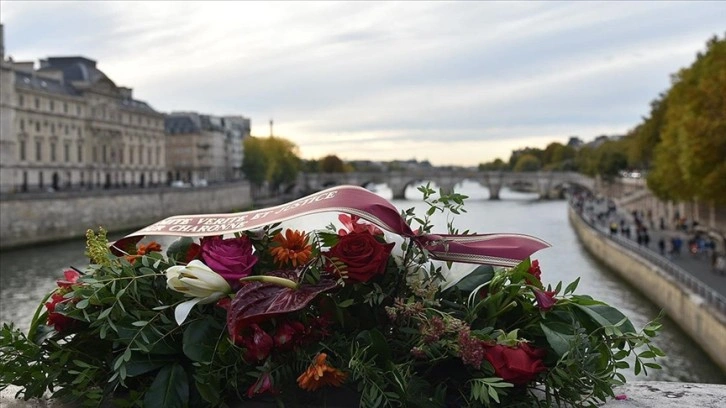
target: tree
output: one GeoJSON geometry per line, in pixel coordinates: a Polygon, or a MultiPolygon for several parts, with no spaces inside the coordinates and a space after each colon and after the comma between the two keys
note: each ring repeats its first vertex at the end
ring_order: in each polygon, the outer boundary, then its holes
{"type": "Polygon", "coordinates": [[[726,36],[723,40],[715,37],[708,41],[706,53],[697,55],[696,61],[688,68],[683,69],[673,77],[673,84],[668,96],[661,142],[656,149],[655,166],[658,170],[649,177],[649,184],[657,189],[673,184],[673,180],[666,180],[678,175],[679,192],[675,195],[682,199],[699,199],[726,205],[726,36]]]}
{"type": "Polygon", "coordinates": [[[320,170],[324,173],[341,173],[346,172],[346,166],[344,162],[340,158],[335,155],[327,155],[320,160],[320,170]]]}
{"type": "Polygon", "coordinates": [[[249,181],[255,187],[260,188],[267,179],[267,174],[268,160],[265,152],[263,139],[249,136],[245,138],[243,143],[244,149],[244,154],[242,166],[242,170],[249,181]]]}
{"type": "Polygon", "coordinates": [[[499,171],[508,170],[509,165],[501,159],[497,157],[494,161],[485,163],[481,163],[477,166],[479,171],[499,171]]]}
{"type": "Polygon", "coordinates": [[[629,167],[647,170],[651,168],[652,163],[656,146],[660,143],[667,103],[665,94],[661,93],[658,98],[652,101],[650,115],[643,118],[643,122],[631,131],[628,136],[632,139],[628,151],[629,167]]]}
{"type": "Polygon", "coordinates": [[[517,160],[513,170],[516,172],[531,172],[538,171],[541,167],[541,162],[539,158],[532,154],[527,153],[519,156],[517,160]]]}
{"type": "Polygon", "coordinates": [[[297,155],[297,146],[289,140],[278,137],[261,138],[255,137],[247,137],[244,142],[244,156],[242,168],[248,180],[259,189],[265,182],[269,183],[271,189],[276,190],[285,184],[290,184],[296,180],[302,162],[297,155]]]}

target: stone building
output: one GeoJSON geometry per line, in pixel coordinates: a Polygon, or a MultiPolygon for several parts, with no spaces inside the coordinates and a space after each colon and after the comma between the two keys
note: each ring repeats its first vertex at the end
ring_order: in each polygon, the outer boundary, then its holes
{"type": "Polygon", "coordinates": [[[168,179],[193,184],[210,183],[237,180],[243,178],[241,169],[243,156],[242,145],[243,139],[250,135],[250,119],[240,116],[222,116],[204,115],[194,112],[175,112],[165,117],[165,125],[167,136],[167,153],[168,179]]]}
{"type": "Polygon", "coordinates": [[[133,98],[131,89],[117,85],[96,67],[96,61],[83,57],[51,57],[41,61],[38,68],[31,62],[15,62],[3,55],[0,73],[0,191],[4,192],[125,187],[154,185],[166,182],[164,116],[146,103],[133,98]]]}

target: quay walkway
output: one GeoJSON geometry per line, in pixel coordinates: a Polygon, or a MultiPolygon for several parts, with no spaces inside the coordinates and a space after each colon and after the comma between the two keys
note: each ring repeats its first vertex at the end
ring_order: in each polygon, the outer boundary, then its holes
{"type": "Polygon", "coordinates": [[[707,253],[690,253],[687,243],[691,234],[670,228],[661,230],[657,224],[651,225],[648,220],[644,220],[650,240],[648,244],[638,244],[634,218],[632,214],[619,208],[608,216],[598,218],[597,214],[607,211],[605,204],[595,204],[591,207],[589,212],[586,205],[582,215],[583,220],[591,226],[622,246],[646,259],[666,272],[682,285],[701,297],[707,303],[726,317],[726,274],[721,274],[714,271],[711,256],[707,253]],[[678,254],[670,253],[671,245],[671,239],[677,236],[682,239],[683,244],[678,254]],[[620,226],[621,219],[630,230],[630,238],[623,234],[620,226]],[[610,222],[615,222],[618,226],[618,233],[611,234],[609,228],[610,222]],[[658,243],[661,238],[665,241],[666,247],[664,254],[660,253],[658,243]]]}

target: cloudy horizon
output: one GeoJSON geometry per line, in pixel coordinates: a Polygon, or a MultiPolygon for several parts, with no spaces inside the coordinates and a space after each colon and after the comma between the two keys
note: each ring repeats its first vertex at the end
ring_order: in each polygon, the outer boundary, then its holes
{"type": "Polygon", "coordinates": [[[670,86],[670,76],[691,63],[710,37],[725,35],[726,2],[304,2],[0,2],[6,54],[19,61],[44,59],[49,56],[81,55],[98,61],[98,65],[117,85],[133,87],[135,96],[162,112],[191,111],[214,115],[235,114],[251,118],[253,136],[268,136],[270,119],[274,120],[274,133],[298,144],[302,158],[313,159],[333,153],[346,160],[428,160],[437,165],[473,165],[499,158],[507,160],[512,150],[529,146],[541,148],[554,141],[565,143],[571,135],[589,141],[600,135],[624,134],[649,113],[649,103],[670,86]]]}

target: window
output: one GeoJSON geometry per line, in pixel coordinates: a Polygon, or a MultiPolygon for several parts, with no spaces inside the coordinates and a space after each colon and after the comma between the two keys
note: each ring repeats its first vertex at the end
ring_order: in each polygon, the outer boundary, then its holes
{"type": "Polygon", "coordinates": [[[161,147],[157,146],[156,149],[156,165],[160,165],[161,149],[161,147]]]}
{"type": "Polygon", "coordinates": [[[50,101],[49,102],[49,107],[50,111],[54,111],[54,101],[52,100],[50,101]]]}
{"type": "Polygon", "coordinates": [[[20,119],[19,122],[19,127],[21,132],[24,132],[25,128],[25,123],[23,119],[20,119]]]}
{"type": "Polygon", "coordinates": [[[23,95],[19,95],[18,98],[18,105],[21,107],[25,106],[24,105],[24,97],[23,95]]]}
{"type": "Polygon", "coordinates": [[[41,141],[36,141],[35,144],[36,161],[41,161],[42,159],[42,145],[41,141]]]}
{"type": "Polygon", "coordinates": [[[35,103],[35,107],[36,109],[40,109],[40,102],[39,98],[36,97],[34,101],[35,103]]]}
{"type": "Polygon", "coordinates": [[[148,149],[147,150],[147,164],[150,165],[152,164],[152,149],[150,148],[148,149]]]}
{"type": "Polygon", "coordinates": [[[139,146],[138,156],[138,160],[139,164],[143,164],[143,146],[139,146]]]}
{"type": "Polygon", "coordinates": [[[76,113],[79,117],[81,114],[81,107],[80,105],[76,105],[76,113]]]}
{"type": "Polygon", "coordinates": [[[129,151],[129,164],[133,164],[134,162],[134,146],[130,146],[129,151]]]}
{"type": "Polygon", "coordinates": [[[24,140],[20,140],[19,145],[19,156],[21,161],[25,161],[26,159],[26,141],[24,140]]]}
{"type": "Polygon", "coordinates": [[[82,132],[80,126],[77,130],[77,134],[79,137],[82,136],[82,132]]]}
{"type": "Polygon", "coordinates": [[[103,163],[106,163],[107,161],[107,147],[108,146],[104,145],[102,147],[102,159],[103,163]]]}
{"type": "Polygon", "coordinates": [[[40,122],[36,122],[35,126],[36,130],[36,132],[40,132],[40,122]]]}
{"type": "Polygon", "coordinates": [[[55,134],[55,124],[53,123],[51,123],[51,134],[55,134]]]}
{"type": "Polygon", "coordinates": [[[66,162],[70,162],[70,145],[69,143],[65,143],[64,146],[64,161],[66,162]]]}
{"type": "Polygon", "coordinates": [[[68,135],[69,133],[69,128],[67,124],[64,127],[65,134],[68,135]]]}
{"type": "Polygon", "coordinates": [[[68,113],[68,106],[67,102],[64,102],[63,105],[63,109],[64,113],[68,113]]]}
{"type": "Polygon", "coordinates": [[[51,142],[50,147],[50,158],[51,162],[55,162],[56,160],[56,144],[55,142],[51,142]]]}
{"type": "Polygon", "coordinates": [[[119,160],[120,164],[124,164],[124,147],[120,147],[122,148],[119,148],[119,160]]]}
{"type": "Polygon", "coordinates": [[[77,146],[77,159],[79,163],[83,161],[83,147],[81,143],[79,142],[77,146]]]}
{"type": "Polygon", "coordinates": [[[95,164],[97,161],[97,146],[94,145],[92,149],[92,160],[95,164]]]}

